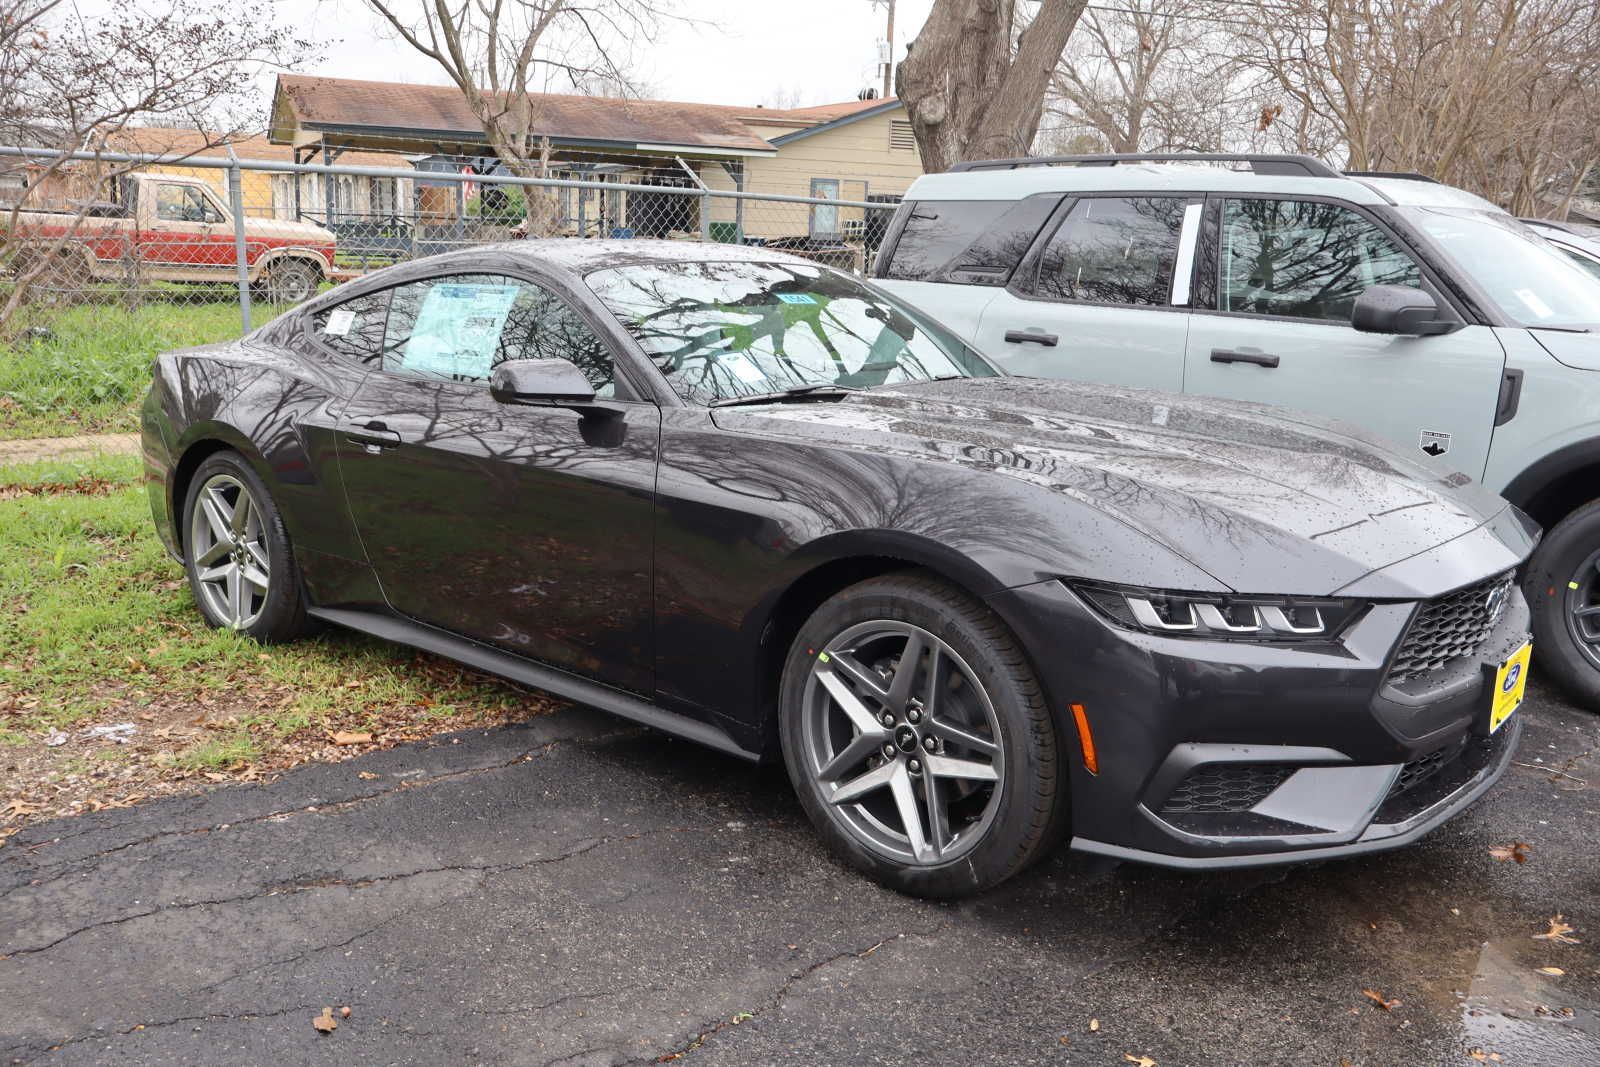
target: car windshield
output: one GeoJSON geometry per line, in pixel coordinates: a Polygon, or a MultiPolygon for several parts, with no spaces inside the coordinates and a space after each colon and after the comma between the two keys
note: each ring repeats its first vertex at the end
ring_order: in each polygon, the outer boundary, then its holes
{"type": "Polygon", "coordinates": [[[1528,226],[1500,212],[1433,208],[1401,209],[1445,250],[1512,321],[1529,328],[1600,329],[1600,281],[1575,264],[1567,255],[1528,226]]]}
{"type": "Polygon", "coordinates": [[[998,372],[958,340],[853,277],[824,267],[790,262],[686,261],[639,264],[589,273],[587,283],[655,361],[679,395],[692,402],[714,403],[769,394],[824,395],[816,387],[862,388],[951,377],[990,376],[998,372]]]}

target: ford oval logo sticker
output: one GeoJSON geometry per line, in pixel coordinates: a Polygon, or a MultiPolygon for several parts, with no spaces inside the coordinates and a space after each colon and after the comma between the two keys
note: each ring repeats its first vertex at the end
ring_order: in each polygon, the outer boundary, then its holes
{"type": "Polygon", "coordinates": [[[1504,609],[1508,595],[1508,587],[1503,584],[1497,586],[1488,593],[1484,603],[1484,607],[1489,616],[1497,621],[1500,614],[1504,609]]]}
{"type": "Polygon", "coordinates": [[[1509,692],[1513,689],[1520,677],[1523,665],[1519,663],[1512,666],[1509,670],[1502,684],[1502,692],[1509,692]]]}

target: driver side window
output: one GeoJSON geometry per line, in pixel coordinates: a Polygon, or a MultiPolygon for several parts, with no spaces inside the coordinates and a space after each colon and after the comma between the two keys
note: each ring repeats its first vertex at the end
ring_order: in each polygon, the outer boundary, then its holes
{"type": "Polygon", "coordinates": [[[614,396],[614,362],[609,347],[563,299],[536,283],[519,278],[487,274],[465,274],[426,279],[393,289],[382,354],[382,369],[392,373],[465,382],[487,382],[494,366],[507,360],[564,358],[579,366],[601,397],[614,396]]]}

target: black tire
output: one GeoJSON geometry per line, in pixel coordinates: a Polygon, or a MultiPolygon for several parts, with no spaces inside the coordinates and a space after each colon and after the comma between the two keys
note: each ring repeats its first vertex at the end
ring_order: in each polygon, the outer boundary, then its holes
{"type": "MultiPolygon", "coordinates": [[[[193,475],[183,505],[180,527],[187,575],[192,594],[208,626],[235,629],[264,644],[287,642],[310,631],[302,582],[282,517],[265,485],[239,452],[222,451],[205,458],[193,475]],[[222,560],[202,569],[198,551],[217,546],[205,543],[208,536],[220,544],[223,538],[196,532],[196,520],[211,521],[198,513],[202,495],[214,488],[225,500],[232,494],[236,515],[238,497],[235,485],[250,494],[250,509],[258,513],[253,525],[247,520],[251,540],[228,548],[222,560]],[[219,594],[219,580],[203,578],[217,565],[248,561],[252,565],[261,559],[267,560],[265,592],[240,576],[241,588],[249,588],[248,613],[232,617],[227,612],[229,597],[219,594]]],[[[224,577],[221,587],[230,588],[224,577]]]]}
{"type": "MultiPolygon", "coordinates": [[[[1531,611],[1535,655],[1539,666],[1579,705],[1591,711],[1600,711],[1600,646],[1580,643],[1574,611],[1586,607],[1600,606],[1600,501],[1594,501],[1570,514],[1547,533],[1530,561],[1524,579],[1524,589],[1531,611]]],[[[1600,613],[1587,622],[1588,633],[1600,634],[1600,613]]]]}
{"type": "Polygon", "coordinates": [[[270,265],[267,270],[265,288],[267,299],[274,304],[298,304],[315,294],[320,272],[310,264],[301,260],[281,260],[270,265]]]}
{"type": "MultiPolygon", "coordinates": [[[[780,695],[780,735],[789,776],[809,817],[836,855],[889,888],[923,897],[948,898],[980,892],[1020,872],[1055,845],[1068,824],[1066,775],[1058,757],[1059,739],[1039,684],[1018,643],[1004,623],[976,599],[925,572],[907,571],[865,581],[841,591],[818,608],[801,628],[786,661],[780,695]],[[818,653],[836,641],[886,625],[903,625],[938,640],[946,671],[972,675],[978,686],[951,703],[950,715],[985,698],[998,732],[996,764],[1002,769],[997,783],[985,784],[983,815],[956,833],[953,822],[942,823],[946,835],[961,841],[964,852],[944,860],[937,849],[922,862],[891,857],[862,830],[862,804],[833,805],[827,799],[836,786],[822,780],[817,738],[828,730],[816,716],[843,712],[831,693],[817,700],[817,677],[829,659],[818,653]]],[[[909,768],[922,756],[923,774],[931,774],[934,766],[918,745],[935,745],[927,752],[946,752],[931,710],[902,757],[909,768]]],[[[863,742],[873,774],[882,774],[889,761],[874,741],[852,726],[841,748],[863,742]]],[[[944,787],[917,778],[909,778],[924,805],[944,787]]],[[[948,674],[944,696],[929,682],[929,695],[942,703],[960,688],[948,674]]],[[[933,839],[931,817],[925,817],[916,832],[933,839]]],[[[887,675],[877,669],[888,693],[901,658],[887,675]]],[[[887,701],[876,705],[873,717],[879,718],[894,705],[887,701]]],[[[877,740],[899,742],[902,720],[894,732],[877,740]]],[[[895,801],[892,788],[880,792],[895,801]]],[[[927,678],[922,667],[913,678],[927,678]]]]}

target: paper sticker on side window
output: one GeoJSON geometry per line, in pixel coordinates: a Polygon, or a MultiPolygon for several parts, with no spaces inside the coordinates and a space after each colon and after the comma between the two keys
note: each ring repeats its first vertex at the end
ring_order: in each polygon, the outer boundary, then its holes
{"type": "Polygon", "coordinates": [[[348,334],[355,321],[355,311],[348,308],[337,308],[330,312],[322,331],[324,335],[342,337],[348,334]]]}
{"type": "Polygon", "coordinates": [[[407,371],[465,378],[487,378],[502,330],[520,290],[514,285],[437,284],[429,290],[404,347],[402,363],[407,371]]]}

